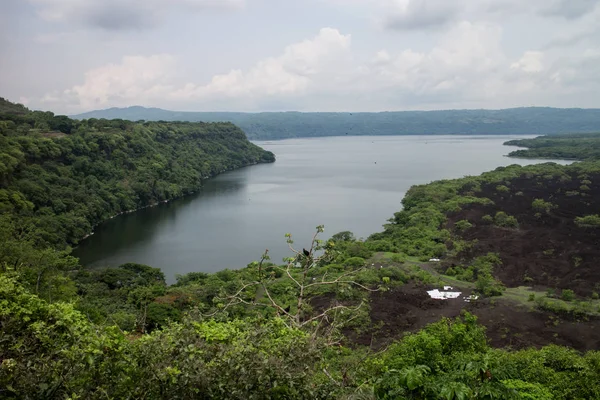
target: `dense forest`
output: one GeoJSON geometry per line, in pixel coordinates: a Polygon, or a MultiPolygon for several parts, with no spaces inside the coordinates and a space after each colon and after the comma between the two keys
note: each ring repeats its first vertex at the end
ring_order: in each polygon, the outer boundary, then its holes
{"type": "Polygon", "coordinates": [[[151,122],[140,124],[122,120],[100,120],[92,119],[79,121],[45,112],[12,112],[5,100],[0,111],[10,110],[0,114],[0,209],[16,218],[21,230],[30,231],[27,238],[39,244],[66,246],[75,243],[92,230],[93,226],[115,215],[196,192],[204,180],[225,171],[257,163],[274,161],[274,155],[248,142],[243,132],[230,123],[177,123],[151,122]]]}
{"type": "Polygon", "coordinates": [[[136,121],[141,120],[154,121],[158,120],[171,121],[203,121],[207,122],[226,121],[232,122],[243,129],[251,140],[263,140],[308,137],[356,135],[415,135],[444,134],[485,135],[494,134],[555,134],[577,132],[596,132],[600,123],[600,109],[519,108],[500,110],[471,110],[419,111],[369,113],[311,113],[289,112],[254,113],[204,112],[184,112],[170,111],[154,108],[130,107],[93,111],[78,115],[73,118],[116,118],[136,121]]]}
{"type": "Polygon", "coordinates": [[[600,233],[600,164],[596,159],[563,167],[552,163],[524,167],[508,166],[474,177],[440,181],[411,188],[403,201],[403,210],[395,214],[383,231],[358,241],[351,232],[340,232],[326,239],[323,226],[317,227],[312,243],[297,245],[291,233],[282,238],[290,245],[290,257],[278,264],[270,260],[268,252],[242,269],[178,276],[176,285],[167,286],[161,270],[136,263],[109,269],[87,269],[69,254],[67,246],[105,217],[193,191],[202,179],[229,168],[273,160],[273,155],[247,143],[241,131],[230,124],[152,123],[97,120],[76,121],[5,104],[1,120],[2,159],[0,225],[0,398],[286,399],[600,399],[600,335],[595,327],[600,320],[599,277],[596,271],[600,233]],[[426,291],[447,286],[461,291],[463,297],[451,301],[433,300],[426,291]]]}
{"type": "Polygon", "coordinates": [[[543,136],[532,139],[511,140],[505,143],[505,145],[524,147],[529,148],[525,150],[515,150],[508,155],[512,157],[536,158],[559,159],[584,160],[589,160],[600,159],[600,133],[590,133],[588,134],[576,134],[549,136],[543,136]]]}

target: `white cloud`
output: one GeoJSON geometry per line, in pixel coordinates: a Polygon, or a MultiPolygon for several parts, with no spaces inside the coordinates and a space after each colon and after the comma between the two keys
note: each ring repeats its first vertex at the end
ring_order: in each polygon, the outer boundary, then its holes
{"type": "Polygon", "coordinates": [[[547,104],[548,99],[562,100],[564,94],[579,92],[586,93],[599,89],[597,77],[600,73],[600,49],[592,48],[576,56],[565,57],[559,52],[555,53],[530,50],[515,58],[508,57],[502,49],[503,29],[499,24],[462,21],[443,34],[435,45],[422,52],[408,48],[395,52],[383,49],[373,54],[370,60],[357,61],[351,46],[351,37],[331,28],[323,28],[315,37],[287,46],[280,55],[266,58],[247,69],[236,69],[214,76],[206,83],[191,82],[179,85],[175,73],[178,69],[177,59],[171,55],[125,57],[119,64],[110,64],[87,72],[83,83],[65,91],[48,95],[44,101],[72,112],[112,106],[141,105],[202,110],[256,110],[265,109],[334,110],[381,110],[482,107],[505,107],[517,104],[547,104]]]}
{"type": "Polygon", "coordinates": [[[123,58],[120,64],[109,64],[86,72],[84,82],[62,92],[49,93],[42,99],[42,103],[49,105],[60,105],[68,111],[99,108],[111,105],[124,105],[143,102],[148,100],[152,101],[163,98],[170,93],[173,89],[170,83],[171,73],[175,67],[175,59],[172,55],[163,54],[146,57],[142,56],[128,56],[123,58]]]}
{"type": "Polygon", "coordinates": [[[512,69],[520,70],[529,73],[536,73],[542,71],[543,67],[543,53],[538,51],[527,51],[520,60],[510,65],[512,69]]]}
{"type": "Polygon", "coordinates": [[[244,7],[245,0],[104,0],[27,0],[37,7],[39,16],[48,21],[63,22],[88,25],[98,28],[109,30],[126,30],[152,27],[160,23],[169,12],[177,11],[188,12],[200,12],[209,9],[228,9],[244,7]]]}
{"type": "Polygon", "coordinates": [[[288,46],[280,56],[269,58],[258,63],[248,71],[233,70],[226,74],[214,76],[209,84],[203,85],[188,84],[182,89],[172,93],[171,98],[178,99],[213,96],[253,96],[303,93],[310,87],[316,77],[339,71],[336,68],[345,57],[352,41],[350,35],[342,35],[337,29],[323,28],[315,38],[288,46]]]}
{"type": "Polygon", "coordinates": [[[351,5],[359,5],[368,6],[379,13],[381,22],[385,28],[395,30],[434,30],[446,27],[464,20],[500,21],[510,16],[526,14],[532,16],[538,16],[574,20],[579,19],[591,13],[598,8],[600,0],[447,0],[321,0],[342,7],[347,7],[351,5]]]}
{"type": "Polygon", "coordinates": [[[335,82],[349,55],[351,37],[331,28],[322,28],[316,37],[286,47],[281,55],[260,61],[246,72],[237,69],[225,74],[214,76],[208,84],[190,83],[177,87],[173,84],[174,73],[177,69],[177,60],[173,55],[133,56],[124,57],[120,64],[110,64],[92,70],[86,73],[84,82],[60,93],[52,93],[45,96],[43,102],[49,105],[61,105],[71,111],[106,107],[110,105],[151,104],[167,101],[179,102],[220,98],[248,99],[258,101],[263,97],[283,95],[302,95],[318,83],[335,82]]]}

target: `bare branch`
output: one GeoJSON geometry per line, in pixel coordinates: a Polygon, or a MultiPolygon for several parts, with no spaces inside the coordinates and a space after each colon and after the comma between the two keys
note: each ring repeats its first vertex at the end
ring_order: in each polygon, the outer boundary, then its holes
{"type": "Polygon", "coordinates": [[[302,323],[301,326],[307,325],[308,324],[315,320],[320,319],[327,316],[330,312],[335,311],[341,309],[345,309],[353,311],[356,311],[360,309],[364,303],[364,302],[360,301],[362,302],[355,308],[353,308],[346,306],[341,305],[332,307],[326,310],[322,313],[307,320],[302,323]]]}

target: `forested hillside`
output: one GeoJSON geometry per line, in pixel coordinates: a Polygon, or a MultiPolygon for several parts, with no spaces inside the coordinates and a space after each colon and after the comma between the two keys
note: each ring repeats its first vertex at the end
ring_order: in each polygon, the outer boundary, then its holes
{"type": "Polygon", "coordinates": [[[299,137],[339,136],[350,135],[386,135],[473,134],[483,135],[496,134],[552,134],[582,132],[597,132],[600,126],[600,109],[520,108],[497,110],[459,110],[388,112],[374,113],[332,113],[328,112],[316,113],[284,112],[242,113],[218,112],[183,112],[163,110],[158,108],[128,107],[94,111],[78,115],[73,118],[118,118],[136,121],[141,120],[159,120],[172,121],[176,120],[212,122],[217,121],[229,121],[241,127],[251,140],[281,139],[299,137]]]}
{"type": "Polygon", "coordinates": [[[404,209],[395,214],[383,231],[358,241],[351,232],[340,232],[323,241],[324,227],[317,227],[312,242],[296,245],[291,233],[282,238],[290,245],[290,258],[272,263],[268,252],[242,269],[178,276],[176,284],[168,286],[160,269],[132,263],[106,269],[88,269],[69,255],[68,244],[75,243],[93,224],[118,213],[193,192],[205,177],[251,163],[273,161],[273,155],[249,143],[239,129],[229,123],[209,124],[91,120],[78,121],[7,105],[12,112],[0,118],[0,398],[13,399],[432,399],[494,399],[579,400],[600,398],[600,311],[598,262],[600,167],[597,160],[562,166],[550,163],[525,167],[510,166],[474,177],[440,181],[411,188],[403,201],[404,209]],[[426,291],[450,286],[462,296],[444,301],[431,298],[426,291]]]}
{"type": "Polygon", "coordinates": [[[152,122],[140,124],[122,120],[89,120],[79,121],[47,112],[32,112],[20,106],[3,101],[0,116],[0,266],[27,271],[28,282],[34,282],[37,291],[54,288],[45,278],[47,272],[50,277],[53,271],[74,269],[78,262],[68,255],[68,246],[74,245],[91,232],[95,225],[116,215],[189,194],[198,190],[204,180],[224,171],[262,162],[274,162],[274,155],[248,142],[242,130],[229,123],[164,123],[152,122]]]}
{"type": "Polygon", "coordinates": [[[600,159],[600,133],[591,133],[589,134],[579,134],[548,136],[543,136],[532,139],[511,140],[505,143],[505,145],[524,147],[529,149],[512,151],[508,156],[515,157],[534,158],[557,159],[588,160],[600,159]]]}
{"type": "Polygon", "coordinates": [[[98,223],[120,213],[186,195],[198,190],[203,180],[225,171],[257,163],[274,161],[274,155],[248,142],[243,132],[231,123],[179,123],[151,122],[140,124],[122,120],[88,120],[78,121],[44,112],[0,113],[0,210],[35,228],[29,237],[36,242],[63,246],[76,243],[98,223]]]}

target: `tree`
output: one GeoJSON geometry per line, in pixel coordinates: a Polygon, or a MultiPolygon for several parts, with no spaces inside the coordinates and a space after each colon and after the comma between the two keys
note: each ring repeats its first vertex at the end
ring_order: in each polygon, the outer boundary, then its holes
{"type": "Polygon", "coordinates": [[[265,261],[269,260],[268,250],[264,253],[260,261],[249,264],[254,273],[255,280],[242,282],[241,287],[232,294],[223,296],[221,308],[211,316],[223,312],[234,306],[241,304],[257,308],[266,307],[283,319],[288,327],[298,329],[307,329],[312,332],[314,337],[324,329],[332,333],[342,325],[344,318],[353,318],[353,314],[364,306],[364,301],[360,301],[358,305],[352,306],[340,304],[334,304],[317,312],[312,312],[308,299],[317,291],[326,288],[330,289],[342,286],[356,287],[368,292],[376,291],[380,288],[373,288],[359,283],[353,278],[365,267],[357,268],[331,276],[327,272],[318,277],[312,276],[314,271],[330,262],[336,255],[335,245],[333,241],[324,242],[317,237],[324,232],[324,226],[318,226],[309,247],[301,251],[294,248],[291,234],[286,234],[286,240],[291,251],[294,256],[287,258],[284,266],[267,265],[265,261]],[[284,303],[281,298],[274,294],[275,288],[281,285],[287,287],[292,293],[292,301],[284,303]],[[280,273],[282,281],[276,278],[276,271],[280,273]]]}

